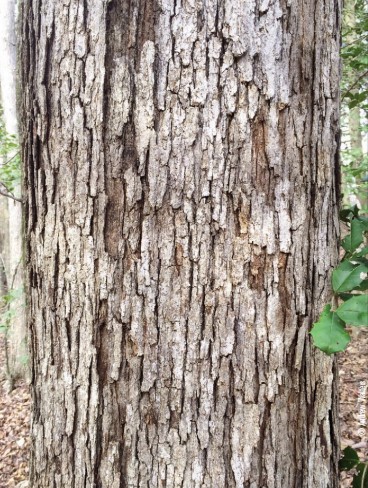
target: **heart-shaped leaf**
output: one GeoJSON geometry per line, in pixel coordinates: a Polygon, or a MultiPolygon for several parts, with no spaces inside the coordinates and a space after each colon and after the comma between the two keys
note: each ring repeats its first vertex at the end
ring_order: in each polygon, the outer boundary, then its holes
{"type": "Polygon", "coordinates": [[[359,209],[357,205],[355,205],[355,206],[351,208],[347,208],[340,210],[339,215],[340,215],[340,219],[346,222],[348,222],[354,217],[358,217],[359,215],[359,209]]]}
{"type": "Polygon", "coordinates": [[[353,481],[353,485],[352,483],[353,488],[368,488],[368,463],[359,463],[356,468],[357,472],[354,476],[353,481]]]}
{"type": "Polygon", "coordinates": [[[355,249],[357,249],[363,241],[363,236],[364,226],[362,222],[357,218],[353,218],[351,221],[350,232],[343,240],[341,244],[345,251],[349,253],[353,253],[355,249]]]}
{"type": "Polygon", "coordinates": [[[368,295],[358,295],[349,299],[337,308],[336,313],[343,321],[350,325],[359,326],[368,326],[368,295]]]}
{"type": "Polygon", "coordinates": [[[344,261],[332,272],[332,283],[335,293],[338,293],[350,291],[361,284],[365,277],[364,274],[368,272],[368,268],[365,264],[361,264],[357,263],[354,264],[349,261],[344,261]]]}
{"type": "Polygon", "coordinates": [[[350,340],[350,335],[345,329],[345,323],[337,316],[335,312],[331,312],[331,305],[326,305],[318,321],[314,325],[310,333],[313,338],[314,345],[328,355],[345,350],[350,340]]]}
{"type": "Polygon", "coordinates": [[[368,253],[368,246],[363,247],[361,250],[357,251],[359,252],[354,253],[354,258],[357,257],[362,257],[367,255],[368,253]]]}
{"type": "Polygon", "coordinates": [[[355,449],[354,449],[349,446],[343,450],[343,457],[339,462],[339,469],[342,470],[349,470],[355,467],[360,461],[359,457],[355,449]]]}

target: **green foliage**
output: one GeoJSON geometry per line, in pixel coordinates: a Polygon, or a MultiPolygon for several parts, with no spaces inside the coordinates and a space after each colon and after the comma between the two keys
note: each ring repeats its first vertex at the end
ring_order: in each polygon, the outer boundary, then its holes
{"type": "Polygon", "coordinates": [[[346,198],[349,195],[355,195],[361,203],[366,212],[368,209],[366,202],[368,193],[368,156],[361,153],[357,156],[355,150],[343,150],[341,153],[342,164],[341,168],[343,193],[346,198]]]}
{"type": "Polygon", "coordinates": [[[368,267],[363,264],[355,263],[348,261],[344,261],[333,271],[332,278],[332,283],[334,292],[337,293],[352,291],[363,282],[363,278],[364,274],[368,272],[368,267]]]}
{"type": "MultiPolygon", "coordinates": [[[[3,311],[0,315],[0,333],[7,334],[11,325],[12,320],[16,317],[17,313],[17,308],[10,306],[15,302],[23,297],[23,288],[22,287],[18,288],[11,289],[7,294],[1,296],[0,301],[3,311]]],[[[22,304],[19,306],[23,306],[22,304]]]]}
{"type": "Polygon", "coordinates": [[[311,332],[314,342],[317,347],[328,355],[345,350],[350,341],[350,334],[345,329],[345,323],[336,313],[331,311],[331,305],[326,305],[320,317],[318,322],[315,323],[311,332]]]}
{"type": "Polygon", "coordinates": [[[342,246],[347,253],[352,253],[362,244],[363,240],[363,229],[364,231],[363,222],[356,218],[351,219],[351,225],[350,234],[344,238],[342,242],[342,246]]]}
{"type": "Polygon", "coordinates": [[[359,463],[356,467],[356,474],[354,475],[353,482],[353,488],[368,488],[368,463],[366,462],[364,463],[359,463]]]}
{"type": "Polygon", "coordinates": [[[313,326],[311,333],[315,346],[327,354],[331,354],[345,350],[350,341],[350,335],[346,329],[346,325],[357,326],[368,326],[368,295],[363,293],[368,289],[368,261],[366,257],[368,253],[368,248],[366,244],[368,229],[368,218],[359,215],[358,206],[351,208],[343,209],[340,213],[340,217],[350,228],[350,233],[343,239],[342,244],[345,254],[342,261],[332,273],[332,287],[337,301],[343,301],[335,310],[331,310],[331,305],[326,305],[319,319],[313,326]]]}
{"type": "Polygon", "coordinates": [[[368,326],[368,295],[360,295],[358,296],[353,296],[337,308],[336,313],[342,321],[351,325],[356,326],[368,326]]]}
{"type": "Polygon", "coordinates": [[[366,77],[368,70],[368,12],[364,0],[358,0],[354,2],[347,2],[345,8],[344,16],[345,20],[342,32],[342,43],[341,56],[343,61],[342,86],[343,98],[348,100],[349,109],[359,105],[363,109],[367,110],[368,89],[366,77]],[[353,17],[353,22],[347,21],[353,17]]]}
{"type": "MultiPolygon", "coordinates": [[[[350,0],[345,2],[343,22],[341,55],[342,61],[342,80],[341,85],[342,101],[341,110],[342,148],[341,152],[342,170],[342,186],[345,197],[355,195],[365,211],[368,211],[368,155],[363,152],[360,141],[356,140],[359,134],[363,139],[368,133],[368,125],[362,121],[367,120],[368,104],[368,12],[366,0],[350,0]],[[355,129],[350,123],[354,119],[355,129]]],[[[348,204],[348,198],[344,203],[348,204]]]]}
{"type": "Polygon", "coordinates": [[[14,192],[15,188],[21,182],[21,165],[19,153],[19,147],[16,136],[7,133],[3,123],[1,110],[0,112],[0,183],[0,187],[5,188],[7,192],[11,194],[14,192]]]}
{"type": "MultiPolygon", "coordinates": [[[[346,325],[357,326],[368,326],[368,295],[363,293],[368,289],[368,261],[366,257],[368,253],[367,239],[368,229],[368,218],[359,215],[358,206],[351,208],[346,208],[340,211],[340,219],[348,225],[350,232],[342,241],[341,245],[345,252],[342,261],[332,273],[332,287],[335,294],[335,299],[340,305],[333,311],[331,305],[325,306],[318,321],[314,323],[311,332],[314,344],[319,349],[329,355],[345,350],[350,341],[350,334],[346,329],[346,325]]],[[[346,447],[343,452],[343,457],[339,462],[339,469],[346,471],[354,469],[353,488],[368,488],[368,463],[360,461],[358,454],[352,447],[346,447]]]]}
{"type": "Polygon", "coordinates": [[[343,451],[343,456],[339,463],[339,469],[342,471],[349,471],[353,469],[355,470],[352,487],[355,488],[368,488],[368,462],[361,462],[357,453],[354,449],[350,447],[346,447],[343,451]]]}
{"type": "Polygon", "coordinates": [[[343,457],[339,462],[339,468],[341,471],[345,471],[353,469],[360,461],[357,453],[355,450],[348,446],[343,451],[343,457]]]}

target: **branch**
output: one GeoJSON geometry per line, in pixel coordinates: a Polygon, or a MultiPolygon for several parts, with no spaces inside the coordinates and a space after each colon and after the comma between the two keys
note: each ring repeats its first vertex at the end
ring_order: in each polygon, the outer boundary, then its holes
{"type": "Polygon", "coordinates": [[[19,268],[22,262],[22,256],[21,256],[14,270],[11,282],[11,290],[15,289],[14,288],[15,279],[19,268]]]}
{"type": "Polygon", "coordinates": [[[16,197],[10,193],[9,192],[5,192],[0,189],[0,195],[2,195],[15,201],[21,203],[23,203],[23,200],[16,197]]]}
{"type": "Polygon", "coordinates": [[[368,36],[368,34],[363,34],[365,35],[360,36],[351,42],[346,44],[343,44],[342,49],[346,49],[345,48],[358,42],[367,38],[368,36]]]}
{"type": "Polygon", "coordinates": [[[18,150],[10,159],[1,164],[1,166],[4,166],[8,164],[20,154],[20,150],[18,150]]]}
{"type": "Polygon", "coordinates": [[[342,96],[342,100],[344,100],[344,99],[347,95],[358,83],[361,79],[367,75],[368,75],[368,70],[367,70],[362,74],[360,75],[350,87],[346,90],[342,96]]]}

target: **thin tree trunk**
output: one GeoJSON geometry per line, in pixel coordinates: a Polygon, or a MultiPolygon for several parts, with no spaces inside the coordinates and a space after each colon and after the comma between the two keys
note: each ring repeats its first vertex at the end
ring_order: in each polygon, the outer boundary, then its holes
{"type": "MultiPolygon", "coordinates": [[[[0,64],[1,68],[0,73],[1,95],[5,128],[8,134],[17,135],[18,131],[16,109],[16,0],[0,0],[0,64]]],[[[23,285],[22,242],[22,211],[21,204],[12,199],[7,198],[8,214],[8,221],[2,224],[8,227],[7,231],[9,242],[9,255],[5,260],[8,264],[7,272],[8,276],[8,282],[13,282],[15,288],[20,289],[23,285]]],[[[24,376],[26,372],[25,359],[27,354],[25,316],[22,299],[16,299],[10,305],[14,312],[14,316],[8,336],[9,346],[9,363],[12,376],[24,376]]],[[[14,194],[18,199],[21,195],[21,190],[19,182],[15,187],[14,194]]],[[[11,159],[14,155],[14,151],[7,154],[7,160],[11,159]]]]}
{"type": "MultiPolygon", "coordinates": [[[[0,198],[0,297],[7,293],[7,275],[9,252],[9,244],[8,240],[9,236],[7,222],[8,224],[8,203],[6,198],[0,198]]],[[[0,315],[2,309],[0,307],[0,315]]]]}
{"type": "MultiPolygon", "coordinates": [[[[353,160],[351,168],[360,168],[363,158],[363,144],[360,107],[359,105],[348,109],[348,133],[350,150],[352,154],[353,160]]],[[[349,45],[353,45],[357,41],[356,26],[356,21],[355,0],[346,0],[344,3],[344,22],[345,28],[350,30],[350,34],[345,37],[346,43],[349,45]]],[[[352,204],[357,202],[361,208],[366,209],[368,208],[368,197],[365,191],[356,191],[357,194],[346,195],[348,203],[352,204]]],[[[347,88],[348,89],[353,86],[360,74],[350,68],[350,72],[348,71],[346,76],[347,88]]],[[[358,190],[361,182],[361,175],[358,182],[353,183],[353,187],[358,190]]],[[[355,94],[359,93],[359,89],[355,88],[351,88],[351,93],[355,94]]],[[[355,335],[358,331],[354,331],[355,335]]]]}
{"type": "MultiPolygon", "coordinates": [[[[356,160],[354,167],[358,167],[361,162],[362,156],[362,141],[361,126],[360,107],[356,106],[348,110],[349,116],[349,127],[350,149],[355,152],[356,160]]],[[[346,0],[344,3],[344,22],[345,28],[351,31],[346,37],[346,43],[349,45],[353,45],[357,41],[356,28],[355,0],[346,0]]],[[[347,79],[348,89],[356,81],[355,76],[360,76],[355,73],[351,72],[347,79]]],[[[352,93],[357,93],[357,90],[352,89],[352,93]]]]}
{"type": "Polygon", "coordinates": [[[337,160],[340,4],[334,1],[255,2],[251,0],[170,1],[24,0],[22,4],[22,109],[26,199],[28,322],[31,333],[33,396],[31,483],[33,487],[174,487],[337,488],[337,405],[334,361],[312,348],[307,331],[330,295],[330,273],[337,260],[337,160]]]}

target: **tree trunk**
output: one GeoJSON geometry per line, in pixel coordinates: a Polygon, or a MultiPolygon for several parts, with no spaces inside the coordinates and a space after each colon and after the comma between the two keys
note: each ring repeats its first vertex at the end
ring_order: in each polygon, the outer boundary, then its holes
{"type": "Polygon", "coordinates": [[[289,487],[337,487],[337,405],[334,361],[312,348],[308,333],[313,320],[330,297],[330,272],[337,260],[337,182],[340,4],[334,1],[255,2],[251,0],[170,1],[26,0],[22,1],[22,108],[26,201],[27,267],[33,379],[33,400],[31,483],[33,487],[194,487],[289,487]]]}
{"type": "MultiPolygon", "coordinates": [[[[0,73],[1,95],[5,128],[8,134],[17,135],[18,131],[16,103],[16,0],[0,0],[0,64],[1,68],[0,73]]],[[[4,260],[7,264],[7,276],[8,286],[13,286],[14,290],[23,288],[22,237],[22,209],[20,203],[8,198],[6,204],[8,208],[8,220],[1,223],[8,228],[4,232],[8,233],[9,254],[4,260]]],[[[8,336],[10,373],[13,377],[26,375],[25,360],[27,354],[25,317],[23,303],[23,299],[19,298],[13,301],[10,306],[13,310],[14,314],[8,336]]],[[[14,194],[18,199],[21,195],[21,188],[19,182],[15,187],[14,194]]],[[[7,154],[7,161],[14,157],[16,150],[7,154]]]]}

